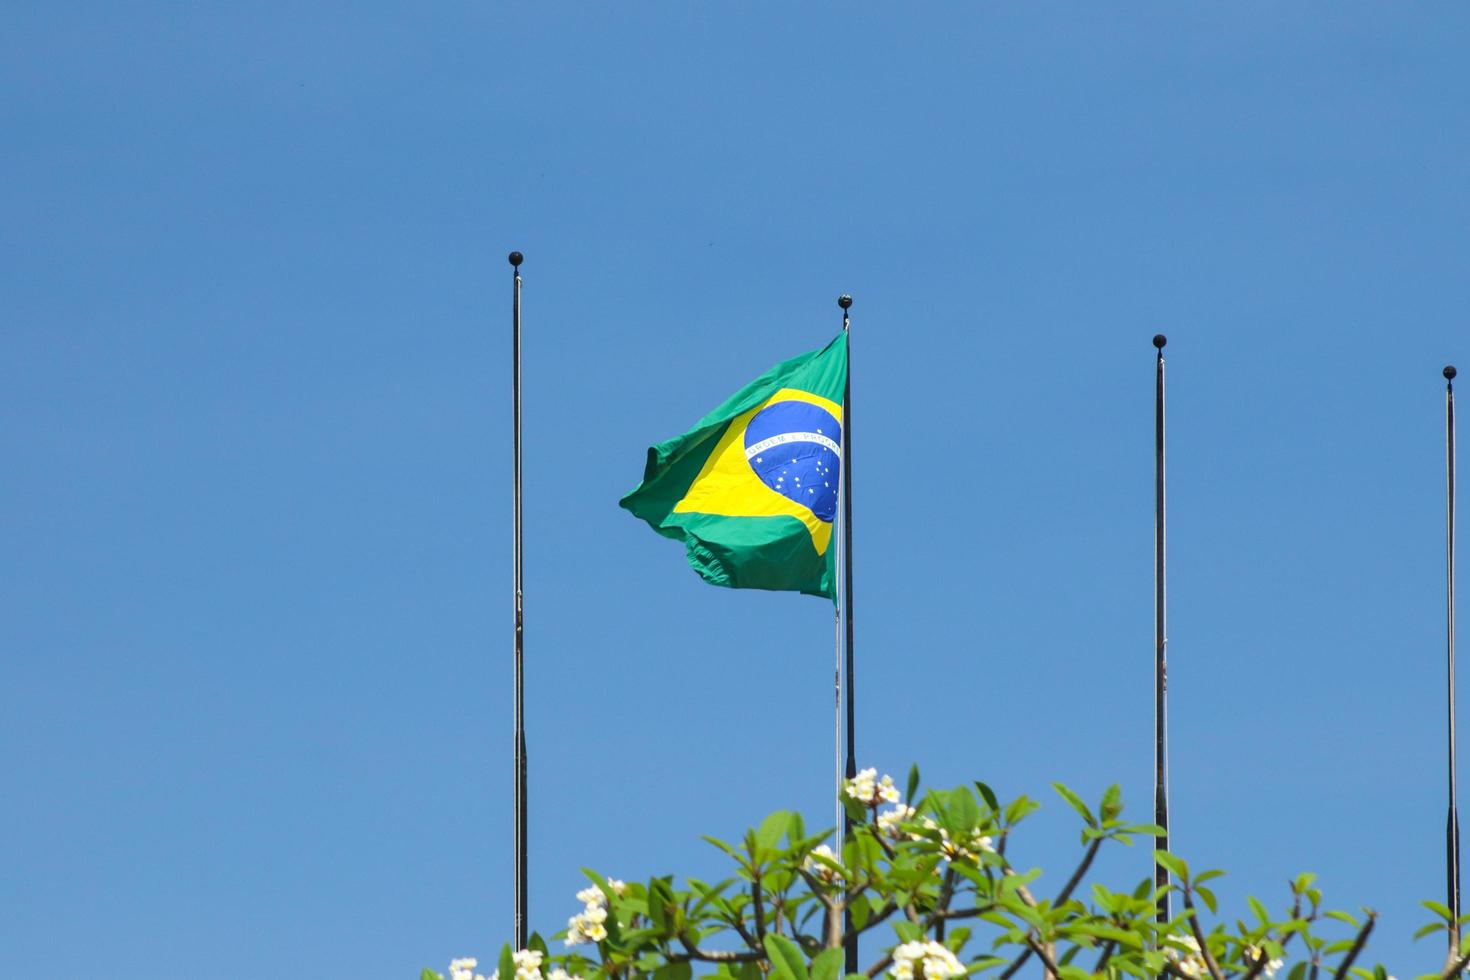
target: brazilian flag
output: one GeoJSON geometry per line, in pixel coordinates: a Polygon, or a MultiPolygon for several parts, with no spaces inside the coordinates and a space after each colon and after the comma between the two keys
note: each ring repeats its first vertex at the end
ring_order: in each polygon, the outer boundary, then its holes
{"type": "Polygon", "coordinates": [[[847,348],[845,332],[822,349],[782,362],[741,389],[684,434],[649,448],[643,482],[621,500],[621,506],[650,524],[658,533],[684,542],[689,564],[709,583],[726,587],[792,591],[836,599],[833,524],[839,504],[844,389],[847,377],[847,348]]]}

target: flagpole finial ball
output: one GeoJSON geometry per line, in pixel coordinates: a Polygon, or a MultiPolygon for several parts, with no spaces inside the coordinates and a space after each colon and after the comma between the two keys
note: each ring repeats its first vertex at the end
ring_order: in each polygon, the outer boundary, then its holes
{"type": "Polygon", "coordinates": [[[511,265],[518,268],[523,263],[523,256],[521,252],[517,251],[513,251],[509,253],[508,260],[511,265]]]}
{"type": "Polygon", "coordinates": [[[1453,380],[1457,374],[1456,368],[1452,365],[1446,365],[1443,370],[1443,376],[1448,380],[1453,380]]]}
{"type": "Polygon", "coordinates": [[[844,310],[850,309],[853,301],[851,295],[843,294],[838,299],[838,306],[844,310]]]}
{"type": "Polygon", "coordinates": [[[1167,344],[1167,337],[1161,333],[1154,336],[1152,343],[1154,347],[1161,351],[1167,344]]]}

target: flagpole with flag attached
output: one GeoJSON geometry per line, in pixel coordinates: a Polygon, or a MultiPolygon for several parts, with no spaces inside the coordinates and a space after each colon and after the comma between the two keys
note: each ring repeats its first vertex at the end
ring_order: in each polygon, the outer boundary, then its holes
{"type": "Polygon", "coordinates": [[[528,894],[527,763],[524,724],[524,646],[523,595],[521,403],[521,297],[522,281],[519,268],[523,260],[522,252],[512,251],[507,258],[513,269],[512,338],[513,443],[513,595],[514,621],[513,631],[514,667],[514,825],[515,845],[514,868],[514,932],[516,949],[526,949],[528,941],[528,894]]]}
{"type": "Polygon", "coordinates": [[[1449,934],[1449,959],[1454,962],[1460,955],[1459,927],[1460,895],[1459,829],[1457,809],[1455,704],[1456,700],[1454,594],[1455,548],[1455,418],[1453,387],[1456,370],[1453,366],[1445,366],[1442,373],[1446,381],[1446,447],[1447,525],[1446,545],[1447,571],[1446,587],[1447,615],[1447,717],[1448,739],[1448,803],[1446,849],[1447,898],[1446,903],[1451,915],[1449,934]]]}
{"type": "MultiPolygon", "coordinates": [[[[847,368],[843,393],[840,477],[842,494],[841,507],[842,534],[841,539],[843,616],[844,632],[843,678],[845,683],[845,779],[853,779],[857,773],[855,749],[855,708],[852,533],[852,439],[850,318],[851,296],[843,293],[837,301],[842,313],[843,340],[847,347],[847,368]]],[[[845,972],[851,974],[859,971],[857,942],[852,927],[851,912],[846,913],[845,931],[848,938],[845,942],[845,972]]],[[[839,782],[839,800],[841,796],[841,782],[839,782]]]]}
{"type": "MultiPolygon", "coordinates": [[[[1156,350],[1155,451],[1156,472],[1155,481],[1155,729],[1155,822],[1162,831],[1156,838],[1156,849],[1168,851],[1167,732],[1166,608],[1165,435],[1165,361],[1163,351],[1168,339],[1159,333],[1152,339],[1156,350]]],[[[1156,859],[1154,872],[1155,884],[1159,892],[1156,917],[1161,924],[1170,918],[1167,870],[1156,859]]]]}

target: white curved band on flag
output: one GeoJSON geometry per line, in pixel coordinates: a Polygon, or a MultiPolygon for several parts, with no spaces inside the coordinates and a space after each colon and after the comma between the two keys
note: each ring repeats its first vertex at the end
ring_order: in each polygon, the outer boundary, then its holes
{"type": "Polygon", "coordinates": [[[841,450],[837,442],[823,434],[810,432],[791,432],[770,437],[750,446],[746,450],[747,460],[751,459],[764,452],[780,445],[795,443],[814,443],[822,445],[833,453],[840,455],[841,450]]]}

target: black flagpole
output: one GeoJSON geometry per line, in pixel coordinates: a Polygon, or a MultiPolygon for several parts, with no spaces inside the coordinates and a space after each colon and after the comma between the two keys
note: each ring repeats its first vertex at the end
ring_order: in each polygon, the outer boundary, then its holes
{"type": "MultiPolygon", "coordinates": [[[[853,624],[852,487],[851,360],[849,332],[852,297],[844,293],[837,301],[842,313],[842,324],[848,355],[848,368],[844,387],[841,450],[843,593],[845,633],[845,649],[844,654],[846,747],[845,772],[847,780],[857,775],[855,743],[854,630],[853,624]]],[[[849,974],[858,972],[858,950],[850,913],[846,915],[845,972],[849,974]]]]}
{"type": "Polygon", "coordinates": [[[528,941],[527,798],[527,764],[524,725],[523,574],[522,520],[521,385],[521,293],[522,281],[519,271],[524,256],[518,251],[513,251],[507,256],[513,268],[513,327],[512,331],[513,387],[513,467],[514,658],[514,803],[515,807],[514,926],[516,949],[525,949],[528,941]]]}
{"type": "Polygon", "coordinates": [[[1447,903],[1452,919],[1449,935],[1449,956],[1453,961],[1460,956],[1459,926],[1460,906],[1459,828],[1457,809],[1456,764],[1454,615],[1455,599],[1454,591],[1455,493],[1455,420],[1453,384],[1457,369],[1447,365],[1442,372],[1446,382],[1446,462],[1447,484],[1447,700],[1448,722],[1448,789],[1449,799],[1446,843],[1447,903]]]}
{"type": "MultiPolygon", "coordinates": [[[[1163,830],[1156,840],[1156,849],[1168,850],[1167,735],[1166,607],[1165,547],[1166,537],[1165,510],[1165,363],[1163,351],[1168,339],[1160,333],[1152,339],[1157,350],[1155,419],[1156,495],[1155,530],[1155,650],[1156,654],[1155,695],[1156,748],[1155,757],[1155,823],[1163,830]]],[[[1170,899],[1167,891],[1161,891],[1157,901],[1157,920],[1163,924],[1170,919],[1170,899]]],[[[1163,889],[1168,886],[1168,871],[1156,861],[1154,873],[1156,888],[1163,889]]]]}

